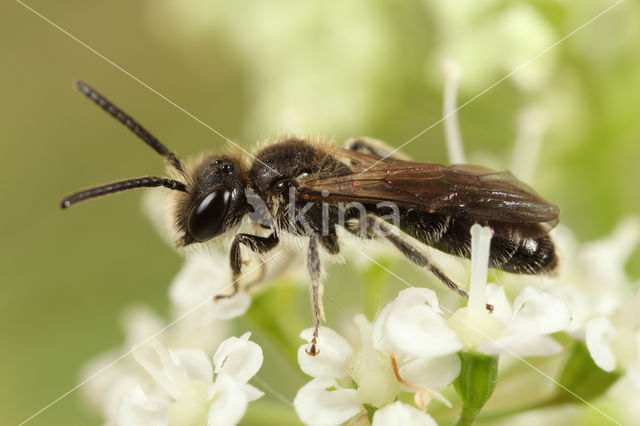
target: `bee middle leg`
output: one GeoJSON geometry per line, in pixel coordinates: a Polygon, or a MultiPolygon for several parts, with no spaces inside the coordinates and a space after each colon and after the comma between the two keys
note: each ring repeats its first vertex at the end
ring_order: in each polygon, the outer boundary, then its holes
{"type": "Polygon", "coordinates": [[[240,251],[240,245],[242,244],[249,248],[252,252],[260,254],[266,253],[276,247],[280,240],[274,232],[267,237],[263,237],[254,235],[241,233],[236,235],[232,243],[230,250],[230,264],[232,272],[232,280],[233,288],[230,294],[220,294],[215,296],[215,300],[233,297],[239,292],[239,279],[241,276],[243,261],[240,251]]]}
{"type": "Polygon", "coordinates": [[[307,266],[311,281],[311,299],[314,316],[314,329],[310,349],[305,351],[308,355],[315,356],[319,353],[318,344],[318,336],[321,320],[325,318],[324,310],[322,300],[322,296],[323,290],[321,281],[322,267],[319,255],[319,235],[313,232],[309,237],[309,245],[307,255],[307,266]]]}

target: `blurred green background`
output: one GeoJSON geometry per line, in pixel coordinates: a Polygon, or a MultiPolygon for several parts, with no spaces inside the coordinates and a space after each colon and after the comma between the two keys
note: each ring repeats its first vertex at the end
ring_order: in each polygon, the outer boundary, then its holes
{"type": "MultiPolygon", "coordinates": [[[[223,134],[247,147],[290,126],[338,140],[365,134],[398,146],[441,117],[442,83],[439,61],[451,51],[465,68],[459,101],[463,103],[613,3],[605,1],[491,1],[481,8],[471,2],[356,1],[347,5],[333,0],[312,5],[305,2],[91,1],[52,2],[33,0],[27,4],[223,134]]],[[[76,385],[79,369],[87,359],[122,342],[120,316],[125,306],[142,301],[163,313],[167,307],[166,288],[182,263],[182,258],[159,238],[141,209],[141,193],[131,192],[88,203],[64,212],[57,207],[62,196],[84,187],[126,177],[164,173],[161,158],[73,89],[74,79],[83,78],[144,124],[156,136],[183,157],[226,146],[222,139],[18,3],[9,1],[0,5],[1,58],[2,185],[0,317],[0,424],[17,424],[76,385]]],[[[496,164],[508,167],[516,131],[517,112],[532,104],[548,116],[534,187],[561,207],[561,220],[583,242],[606,234],[626,215],[640,213],[640,5],[627,0],[562,43],[543,57],[463,108],[459,114],[466,150],[471,159],[490,154],[496,164]]],[[[99,418],[83,410],[76,391],[29,422],[35,425],[99,425],[99,418]]],[[[406,153],[421,161],[447,162],[441,124],[406,146],[406,153]]],[[[328,285],[351,273],[348,266],[337,266],[328,285]]],[[[638,277],[640,255],[637,250],[628,266],[631,273],[638,277]]],[[[302,381],[291,384],[289,398],[302,381]]]]}

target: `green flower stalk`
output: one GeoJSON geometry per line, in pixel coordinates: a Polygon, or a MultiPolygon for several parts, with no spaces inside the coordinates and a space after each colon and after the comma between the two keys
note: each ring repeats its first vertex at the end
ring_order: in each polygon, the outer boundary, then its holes
{"type": "Polygon", "coordinates": [[[461,369],[460,374],[454,383],[455,389],[463,402],[462,411],[456,424],[460,426],[471,425],[493,393],[498,379],[498,357],[472,352],[459,352],[461,363],[461,369]]]}

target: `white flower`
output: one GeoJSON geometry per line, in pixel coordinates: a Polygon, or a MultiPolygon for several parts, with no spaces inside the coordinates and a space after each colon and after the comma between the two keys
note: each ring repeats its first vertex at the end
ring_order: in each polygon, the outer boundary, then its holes
{"type": "Polygon", "coordinates": [[[102,413],[107,424],[115,424],[119,408],[124,395],[137,384],[152,384],[145,372],[132,357],[122,357],[126,352],[138,346],[150,336],[154,336],[167,347],[198,348],[210,353],[214,351],[227,332],[228,326],[227,322],[216,320],[206,320],[196,311],[167,326],[167,320],[159,316],[146,306],[136,306],[126,309],[122,319],[126,342],[121,347],[106,352],[89,361],[81,373],[82,380],[91,378],[82,388],[83,397],[92,408],[102,413]]]}
{"type": "Polygon", "coordinates": [[[436,424],[435,420],[427,414],[407,404],[397,401],[396,401],[380,409],[375,412],[372,421],[372,426],[403,426],[407,425],[422,426],[435,426],[436,424]]]}
{"type": "Polygon", "coordinates": [[[167,349],[155,339],[149,342],[155,356],[140,350],[133,353],[136,359],[155,381],[155,385],[148,386],[138,385],[128,392],[123,399],[118,412],[118,425],[203,425],[235,425],[243,418],[248,403],[262,396],[262,392],[247,383],[257,372],[262,364],[263,358],[261,347],[249,340],[250,333],[246,333],[239,338],[231,337],[222,342],[213,358],[213,364],[204,351],[197,349],[167,349]]]}
{"type": "Polygon", "coordinates": [[[584,340],[587,323],[594,318],[614,316],[625,302],[633,297],[632,289],[636,288],[625,272],[625,265],[640,240],[640,218],[630,217],[621,222],[611,234],[607,237],[580,245],[576,242],[568,229],[561,226],[556,229],[553,234],[562,262],[559,277],[543,280],[550,293],[565,300],[569,306],[573,316],[572,324],[569,330],[572,336],[584,340]]]}
{"type": "Polygon", "coordinates": [[[603,370],[610,372],[617,370],[626,372],[640,393],[640,331],[638,327],[640,320],[638,313],[640,309],[640,290],[634,297],[626,303],[622,307],[617,313],[609,318],[602,316],[591,319],[586,325],[586,344],[595,363],[603,370]]]}
{"type": "Polygon", "coordinates": [[[509,353],[521,356],[544,356],[558,353],[563,349],[561,345],[548,335],[568,328],[571,322],[571,314],[568,307],[564,301],[532,287],[527,287],[516,297],[512,308],[507,299],[503,288],[490,283],[487,288],[487,302],[494,307],[494,315],[502,327],[498,336],[493,340],[476,347],[479,352],[495,355],[505,353],[509,353]]]}
{"type": "MultiPolygon", "coordinates": [[[[363,403],[380,408],[392,403],[401,391],[416,392],[416,402],[424,409],[432,396],[449,403],[431,389],[442,389],[450,384],[459,374],[460,362],[456,352],[461,346],[457,340],[443,340],[422,344],[420,348],[428,347],[424,354],[414,347],[414,342],[397,341],[393,337],[397,325],[402,319],[396,317],[417,301],[421,303],[436,296],[428,289],[410,289],[402,292],[395,301],[386,306],[373,324],[369,323],[363,315],[356,316],[355,323],[358,330],[358,339],[353,345],[333,330],[325,327],[320,330],[319,341],[320,353],[314,357],[307,355],[308,344],[299,347],[298,360],[303,371],[315,378],[299,390],[294,400],[294,406],[301,420],[308,425],[324,425],[341,424],[363,411],[363,403]],[[420,296],[409,297],[407,292],[417,292],[420,296]],[[395,372],[392,360],[398,364],[395,372]],[[351,388],[352,383],[356,383],[356,389],[351,388]],[[433,346],[439,346],[435,351],[433,346]]],[[[409,328],[418,329],[422,317],[410,318],[409,328]]],[[[301,338],[311,341],[312,329],[302,331],[301,338]]],[[[384,411],[378,424],[383,424],[386,415],[384,411]]],[[[422,418],[433,419],[422,412],[422,418]]],[[[410,410],[405,416],[413,418],[410,410]]],[[[405,409],[396,408],[404,413],[405,409]]]]}
{"type": "MultiPolygon", "coordinates": [[[[563,348],[547,335],[566,329],[571,321],[571,314],[566,304],[560,299],[528,286],[517,297],[512,307],[505,294],[504,289],[493,284],[487,285],[486,281],[491,233],[489,229],[474,225],[472,229],[472,273],[468,306],[458,310],[445,322],[443,318],[434,293],[427,304],[414,301],[412,306],[407,304],[398,313],[397,324],[392,332],[388,333],[395,342],[405,347],[413,347],[415,351],[426,351],[430,346],[432,351],[437,351],[439,347],[455,346],[454,342],[466,350],[473,350],[492,355],[508,353],[522,356],[537,355],[550,355],[558,352],[563,348]],[[421,318],[420,326],[415,328],[402,324],[408,322],[408,316],[421,318]],[[485,307],[487,303],[493,305],[493,312],[488,312],[485,307]]],[[[406,298],[412,297],[407,293],[406,298]]]]}
{"type": "Polygon", "coordinates": [[[232,281],[230,275],[227,257],[218,252],[209,252],[207,253],[199,253],[188,256],[184,266],[174,280],[169,290],[169,296],[178,313],[182,313],[203,305],[199,310],[203,310],[202,316],[210,320],[217,319],[230,319],[240,316],[246,312],[250,305],[251,299],[247,291],[240,291],[232,297],[214,300],[215,295],[222,295],[231,293],[233,289],[232,281]]]}
{"type": "Polygon", "coordinates": [[[328,377],[319,377],[314,379],[302,387],[298,392],[294,400],[294,407],[300,419],[307,425],[338,425],[345,422],[360,412],[362,408],[355,390],[353,389],[345,389],[339,386],[335,379],[328,377]]]}

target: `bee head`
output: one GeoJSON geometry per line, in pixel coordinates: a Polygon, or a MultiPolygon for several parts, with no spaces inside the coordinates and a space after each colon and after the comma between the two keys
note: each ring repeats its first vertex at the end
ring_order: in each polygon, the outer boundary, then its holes
{"type": "Polygon", "coordinates": [[[197,242],[205,242],[223,233],[237,225],[242,218],[249,210],[245,194],[244,168],[241,161],[225,155],[213,155],[204,158],[192,171],[185,173],[190,176],[187,186],[187,191],[178,195],[179,196],[175,218],[176,225],[182,236],[177,245],[182,246],[197,242]]]}

